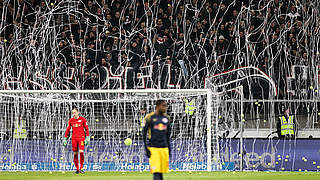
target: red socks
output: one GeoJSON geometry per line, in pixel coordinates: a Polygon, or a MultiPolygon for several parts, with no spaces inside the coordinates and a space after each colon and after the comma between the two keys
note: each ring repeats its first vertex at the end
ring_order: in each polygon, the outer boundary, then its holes
{"type": "Polygon", "coordinates": [[[83,169],[84,159],[84,153],[82,152],[80,152],[80,169],[83,169]]]}
{"type": "MultiPolygon", "coordinates": [[[[80,170],[83,169],[84,159],[84,153],[82,152],[80,152],[80,170]]],[[[74,155],[74,163],[77,170],[79,170],[79,165],[78,154],[76,155],[74,155]]]]}
{"type": "Polygon", "coordinates": [[[79,164],[78,157],[78,153],[76,156],[74,153],[74,163],[78,172],[79,169],[79,164]]]}

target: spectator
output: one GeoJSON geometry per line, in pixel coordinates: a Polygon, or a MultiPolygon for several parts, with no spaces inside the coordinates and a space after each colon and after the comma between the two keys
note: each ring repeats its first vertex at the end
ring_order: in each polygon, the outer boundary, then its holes
{"type": "MultiPolygon", "coordinates": [[[[17,71],[18,67],[9,67],[24,64],[45,67],[57,64],[56,68],[74,68],[82,75],[90,73],[90,78],[86,78],[86,84],[83,88],[97,88],[101,82],[95,79],[105,79],[108,74],[98,73],[99,67],[108,67],[112,72],[129,67],[133,68],[133,77],[137,76],[142,66],[153,65],[153,72],[154,88],[166,88],[170,77],[175,82],[182,82],[182,69],[178,60],[182,61],[190,74],[188,87],[201,87],[203,83],[203,78],[222,71],[250,65],[258,66],[277,81],[280,90],[284,92],[285,77],[290,76],[290,65],[308,65],[313,70],[318,63],[310,63],[316,53],[316,35],[319,29],[319,16],[315,15],[317,8],[312,1],[298,1],[294,3],[289,1],[241,2],[225,1],[221,3],[208,1],[201,2],[197,1],[142,1],[128,2],[120,0],[108,1],[96,1],[90,0],[74,3],[57,1],[53,6],[45,1],[30,0],[5,3],[0,0],[0,11],[4,13],[3,30],[0,36],[2,61],[12,58],[12,63],[2,63],[0,70],[13,69],[17,71]],[[21,53],[12,56],[16,51],[21,53]]],[[[24,71],[32,71],[29,65],[24,71]]],[[[138,87],[134,83],[133,88],[138,87]]]]}

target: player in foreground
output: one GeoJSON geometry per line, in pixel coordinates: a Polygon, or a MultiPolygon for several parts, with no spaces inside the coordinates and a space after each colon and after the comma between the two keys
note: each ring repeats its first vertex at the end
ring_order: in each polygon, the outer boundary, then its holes
{"type": "Polygon", "coordinates": [[[90,139],[89,135],[89,131],[87,123],[87,121],[84,117],[80,116],[79,117],[79,112],[77,108],[72,109],[73,118],[69,119],[68,126],[66,130],[65,135],[63,142],[63,145],[66,146],[67,144],[67,139],[71,128],[72,126],[72,149],[74,153],[74,163],[76,167],[77,171],[76,170],[75,174],[84,173],[83,169],[84,157],[84,146],[88,144],[90,139]],[[80,168],[79,170],[78,151],[80,152],[80,168]],[[86,132],[83,131],[85,130],[86,132]]]}
{"type": "Polygon", "coordinates": [[[145,118],[145,126],[143,130],[143,138],[147,157],[149,158],[150,168],[151,173],[153,173],[153,180],[163,180],[163,173],[168,173],[169,169],[170,142],[170,133],[169,118],[166,113],[167,109],[167,102],[163,100],[158,100],[156,103],[156,108],[155,112],[148,113],[145,118]]]}

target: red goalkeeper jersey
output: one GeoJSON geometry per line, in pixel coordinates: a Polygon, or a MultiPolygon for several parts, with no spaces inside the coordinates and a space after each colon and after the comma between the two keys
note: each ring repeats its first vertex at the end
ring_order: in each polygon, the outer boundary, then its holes
{"type": "Polygon", "coordinates": [[[78,119],[72,118],[69,120],[67,130],[66,128],[65,137],[67,138],[71,128],[72,126],[72,139],[85,139],[85,136],[89,136],[89,131],[87,123],[87,120],[83,117],[79,116],[79,118],[78,119]]]}

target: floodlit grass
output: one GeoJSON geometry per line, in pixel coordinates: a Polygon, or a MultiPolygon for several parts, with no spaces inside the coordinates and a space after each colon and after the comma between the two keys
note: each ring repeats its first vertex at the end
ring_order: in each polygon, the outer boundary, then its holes
{"type": "MultiPolygon", "coordinates": [[[[320,172],[171,172],[164,175],[164,180],[230,180],[241,180],[239,179],[248,180],[313,180],[320,179],[320,172]]],[[[152,180],[152,175],[148,172],[87,172],[84,174],[75,174],[72,172],[67,172],[63,174],[62,172],[44,172],[0,172],[0,180],[52,180],[152,180]]]]}

